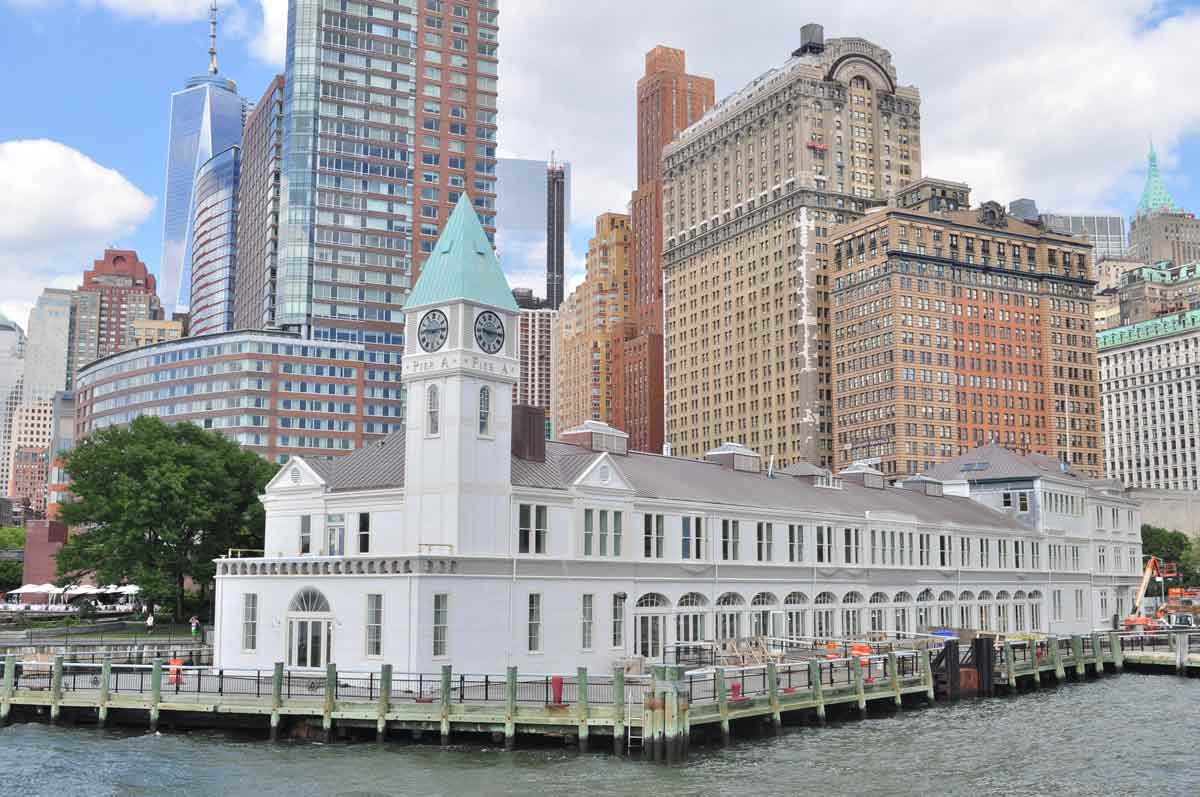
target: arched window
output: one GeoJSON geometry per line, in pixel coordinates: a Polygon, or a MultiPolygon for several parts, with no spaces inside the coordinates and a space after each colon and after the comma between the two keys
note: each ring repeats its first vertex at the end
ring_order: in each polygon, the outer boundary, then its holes
{"type": "Polygon", "coordinates": [[[690,592],[682,596],[678,601],[677,606],[682,607],[701,607],[707,605],[707,599],[702,594],[695,592],[690,592]]]}
{"type": "Polygon", "coordinates": [[[974,601],[975,597],[973,592],[967,590],[959,593],[958,600],[961,602],[967,602],[974,601]]]}
{"type": "Polygon", "coordinates": [[[705,638],[706,615],[702,609],[707,603],[706,597],[698,592],[691,592],[683,595],[676,604],[679,610],[676,616],[676,642],[681,644],[685,643],[702,642],[705,638]]]}
{"type": "Polygon", "coordinates": [[[938,599],[942,603],[953,603],[955,599],[954,593],[950,591],[946,590],[941,592],[938,599]]]}
{"type": "Polygon", "coordinates": [[[293,598],[289,606],[289,610],[295,612],[330,612],[330,606],[326,598],[318,589],[307,587],[300,590],[293,598]]]}
{"type": "Polygon", "coordinates": [[[888,597],[885,593],[877,592],[871,595],[869,602],[873,604],[881,604],[889,602],[888,597]]]}
{"type": "Polygon", "coordinates": [[[905,591],[903,591],[896,594],[893,599],[893,603],[904,604],[913,602],[911,594],[905,591]]]}
{"type": "Polygon", "coordinates": [[[776,605],[778,601],[774,595],[770,593],[765,592],[759,593],[754,596],[751,603],[752,606],[765,606],[776,605]]]}
{"type": "Polygon", "coordinates": [[[430,385],[427,390],[427,434],[436,436],[439,432],[439,398],[437,385],[430,385]]]}
{"type": "Polygon", "coordinates": [[[639,598],[635,604],[635,608],[670,608],[670,602],[666,597],[658,593],[647,593],[639,598]]]}
{"type": "Polygon", "coordinates": [[[792,592],[786,596],[784,603],[787,605],[800,605],[808,603],[808,598],[803,592],[792,592]]]}
{"type": "Polygon", "coordinates": [[[791,592],[784,599],[785,613],[786,635],[790,638],[805,636],[807,611],[804,607],[809,603],[808,598],[803,592],[791,592]]]}
{"type": "Polygon", "coordinates": [[[485,436],[490,435],[490,389],[486,386],[482,386],[479,392],[479,434],[485,436]]]}
{"type": "Polygon", "coordinates": [[[772,613],[770,608],[778,604],[776,596],[768,592],[757,593],[752,599],[751,605],[758,608],[752,612],[752,636],[775,636],[775,624],[772,620],[772,613]]]}
{"type": "Polygon", "coordinates": [[[860,604],[864,602],[862,594],[852,590],[844,595],[842,601],[843,604],[860,604]]]}
{"type": "Polygon", "coordinates": [[[745,601],[740,594],[728,592],[721,595],[717,600],[717,605],[722,606],[735,606],[744,605],[745,601]]]}
{"type": "Polygon", "coordinates": [[[932,590],[926,589],[921,592],[917,597],[917,602],[932,602],[934,598],[932,590]]]}
{"type": "Polygon", "coordinates": [[[830,592],[823,592],[818,595],[814,601],[817,604],[832,604],[837,602],[836,596],[830,592]]]}

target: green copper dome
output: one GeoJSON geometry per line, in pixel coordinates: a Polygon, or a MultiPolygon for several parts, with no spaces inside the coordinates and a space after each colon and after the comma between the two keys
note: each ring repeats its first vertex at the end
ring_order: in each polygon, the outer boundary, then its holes
{"type": "Polygon", "coordinates": [[[406,311],[414,308],[464,300],[515,313],[519,310],[492,247],[465,192],[459,199],[417,281],[405,304],[406,311]]]}
{"type": "Polygon", "coordinates": [[[1137,209],[1138,216],[1154,213],[1178,213],[1182,211],[1175,203],[1164,183],[1158,168],[1155,150],[1151,144],[1148,156],[1148,166],[1145,184],[1137,209]]]}

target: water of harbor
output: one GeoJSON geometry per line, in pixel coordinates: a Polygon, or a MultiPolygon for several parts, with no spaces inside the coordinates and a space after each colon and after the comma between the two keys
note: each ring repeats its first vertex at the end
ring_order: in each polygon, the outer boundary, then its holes
{"type": "Polygon", "coordinates": [[[729,749],[695,747],[687,766],[673,767],[544,745],[511,753],[481,745],[459,745],[448,749],[405,742],[320,744],[296,742],[279,744],[213,732],[162,735],[26,724],[0,729],[0,795],[183,795],[324,796],[521,794],[560,795],[822,794],[928,795],[933,794],[1194,795],[1200,792],[1200,680],[1161,675],[1126,674],[1012,697],[907,710],[902,713],[834,723],[824,728],[788,728],[782,737],[742,738],[729,749]]]}

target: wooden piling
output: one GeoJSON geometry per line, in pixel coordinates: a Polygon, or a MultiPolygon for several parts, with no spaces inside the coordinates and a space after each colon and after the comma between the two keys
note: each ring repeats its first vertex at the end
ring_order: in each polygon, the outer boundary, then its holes
{"type": "Polygon", "coordinates": [[[823,686],[821,680],[821,660],[812,659],[808,662],[810,687],[815,705],[817,721],[824,724],[826,718],[825,705],[823,695],[823,686]]]}
{"type": "Polygon", "coordinates": [[[15,675],[16,655],[9,652],[5,657],[2,691],[0,691],[0,725],[7,724],[15,689],[15,675]]]}
{"type": "Polygon", "coordinates": [[[855,692],[857,703],[857,707],[860,717],[865,714],[866,706],[865,689],[864,678],[860,658],[856,656],[850,659],[849,664],[852,683],[855,692]]]}
{"type": "Polygon", "coordinates": [[[727,686],[724,675],[724,670],[717,666],[714,672],[714,680],[720,720],[720,728],[723,745],[728,746],[731,741],[727,686]]]}
{"type": "Polygon", "coordinates": [[[1010,690],[1014,692],[1017,690],[1017,680],[1015,656],[1015,651],[1012,642],[1005,640],[1004,647],[1006,665],[1007,683],[1010,690]]]}
{"type": "Polygon", "coordinates": [[[331,743],[333,735],[333,723],[332,714],[335,708],[337,688],[337,670],[335,662],[328,662],[326,669],[326,681],[325,686],[322,719],[322,728],[325,743],[331,743]]]}
{"type": "Polygon", "coordinates": [[[508,666],[506,672],[504,741],[505,749],[510,751],[515,748],[515,717],[516,713],[518,669],[516,666],[508,666]]]}
{"type": "Polygon", "coordinates": [[[1175,645],[1175,665],[1177,674],[1186,676],[1187,672],[1188,659],[1190,651],[1190,635],[1186,633],[1172,635],[1175,645]]]}
{"type": "Polygon", "coordinates": [[[680,753],[681,744],[680,733],[678,703],[678,696],[674,689],[666,684],[662,689],[663,716],[664,760],[669,764],[673,764],[681,760],[680,753]]]}
{"type": "Polygon", "coordinates": [[[1041,672],[1042,660],[1039,658],[1038,641],[1031,641],[1032,667],[1032,671],[1033,681],[1036,688],[1040,689],[1041,683],[1041,672]]]}
{"type": "Polygon", "coordinates": [[[779,692],[779,682],[777,664],[772,660],[767,662],[767,673],[772,729],[777,736],[781,731],[782,725],[779,692]]]}
{"type": "Polygon", "coordinates": [[[1054,673],[1056,681],[1060,683],[1065,680],[1066,676],[1064,663],[1062,659],[1062,652],[1058,637],[1050,637],[1049,639],[1051,658],[1054,668],[1054,673]]]}
{"type": "Polygon", "coordinates": [[[385,662],[381,667],[379,685],[380,690],[378,704],[376,740],[382,742],[386,739],[387,715],[390,709],[390,698],[393,669],[391,664],[385,662]]]}
{"type": "Polygon", "coordinates": [[[449,716],[451,696],[452,668],[448,665],[442,665],[441,673],[440,716],[440,741],[443,746],[448,746],[450,742],[450,721],[449,716]]]}
{"type": "Polygon", "coordinates": [[[104,727],[107,721],[108,709],[108,704],[110,696],[110,686],[112,659],[111,654],[107,654],[103,659],[101,669],[101,680],[97,714],[99,727],[104,727]]]}
{"type": "MultiPolygon", "coordinates": [[[[626,730],[625,725],[626,712],[625,689],[625,674],[623,665],[618,664],[614,667],[613,676],[613,690],[614,716],[613,734],[614,754],[620,755],[624,747],[626,730]]],[[[513,677],[515,680],[515,668],[510,668],[513,677]]]]}
{"type": "Polygon", "coordinates": [[[897,709],[902,708],[902,695],[900,687],[898,668],[898,658],[895,650],[890,650],[888,654],[889,685],[893,695],[894,704],[897,709]]]}
{"type": "Polygon", "coordinates": [[[930,650],[926,649],[918,653],[920,664],[923,684],[925,687],[927,701],[932,704],[935,700],[934,682],[932,672],[932,654],[930,650]]]}
{"type": "Polygon", "coordinates": [[[1119,673],[1123,671],[1124,659],[1123,650],[1121,644],[1121,637],[1117,631],[1110,631],[1108,634],[1112,655],[1112,659],[1115,671],[1119,673]]]}
{"type": "Polygon", "coordinates": [[[1104,658],[1101,643],[1101,634],[1094,631],[1091,635],[1093,654],[1093,663],[1095,674],[1099,677],[1105,674],[1104,658]]]}
{"type": "Polygon", "coordinates": [[[1083,654],[1082,637],[1079,635],[1072,635],[1071,642],[1075,673],[1077,677],[1083,679],[1086,675],[1086,661],[1083,654]]]}
{"type": "Polygon", "coordinates": [[[162,659],[155,657],[152,664],[151,679],[151,696],[149,710],[149,724],[151,733],[157,732],[159,717],[159,707],[161,700],[162,668],[162,659]]]}
{"type": "Polygon", "coordinates": [[[577,694],[576,711],[577,717],[579,752],[586,753],[588,749],[589,733],[588,675],[587,667],[577,667],[577,694]]]}
{"type": "Polygon", "coordinates": [[[278,741],[278,731],[281,717],[282,697],[284,674],[284,665],[281,661],[274,663],[272,686],[272,696],[270,722],[270,741],[278,741]]]}
{"type": "Polygon", "coordinates": [[[655,664],[652,668],[652,688],[653,696],[652,711],[654,719],[654,759],[660,762],[664,761],[666,756],[666,732],[665,699],[663,687],[663,682],[665,678],[665,666],[655,664]]]}

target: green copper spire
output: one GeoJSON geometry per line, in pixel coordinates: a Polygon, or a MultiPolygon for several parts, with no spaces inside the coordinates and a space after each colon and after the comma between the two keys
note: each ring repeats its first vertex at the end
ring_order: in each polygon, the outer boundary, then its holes
{"type": "Polygon", "coordinates": [[[454,301],[465,300],[515,313],[519,310],[490,243],[465,192],[460,198],[437,241],[433,252],[422,267],[420,275],[405,305],[405,310],[454,301]]]}
{"type": "Polygon", "coordinates": [[[1162,179],[1158,168],[1156,154],[1151,142],[1148,157],[1148,165],[1145,184],[1137,209],[1137,215],[1141,216],[1153,213],[1177,213],[1182,211],[1174,202],[1162,179]]]}

